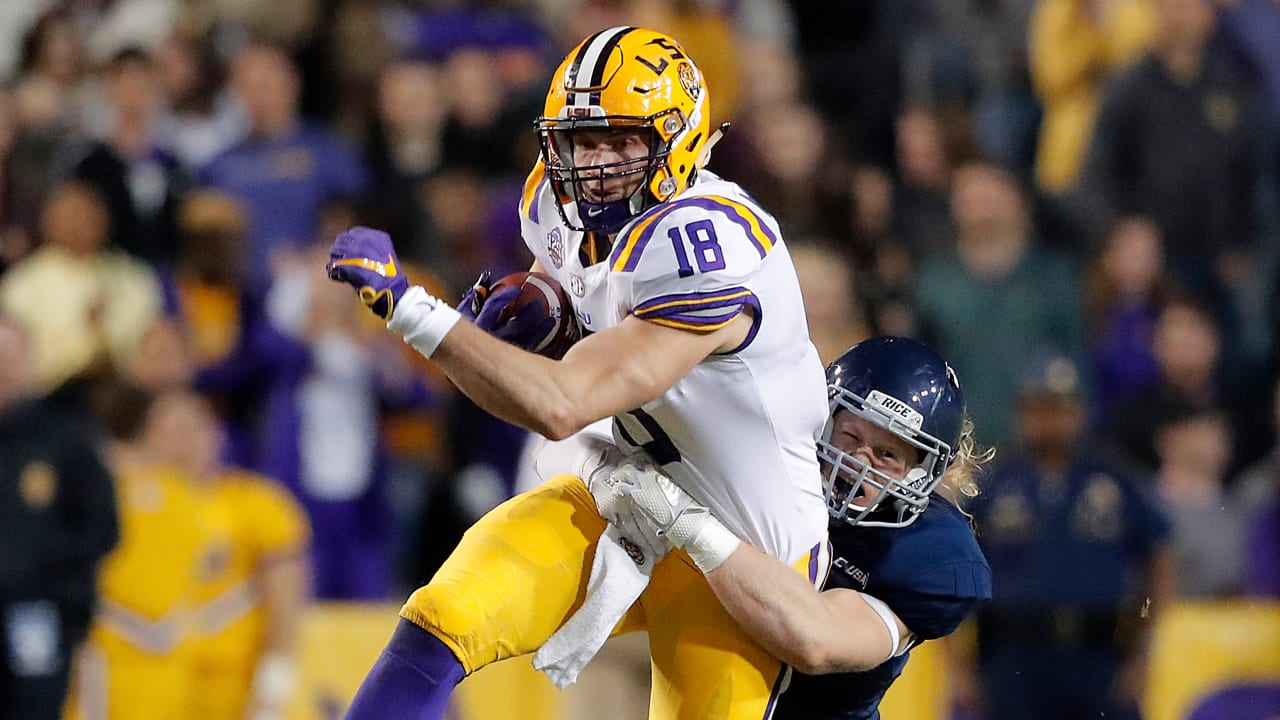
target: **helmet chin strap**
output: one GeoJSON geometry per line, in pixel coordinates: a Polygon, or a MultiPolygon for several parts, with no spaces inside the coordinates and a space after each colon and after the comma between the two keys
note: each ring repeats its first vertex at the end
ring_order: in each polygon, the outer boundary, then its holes
{"type": "Polygon", "coordinates": [[[731,122],[723,122],[709,137],[704,146],[696,162],[696,167],[700,169],[706,166],[710,159],[711,152],[714,147],[727,133],[731,126],[731,122]]]}

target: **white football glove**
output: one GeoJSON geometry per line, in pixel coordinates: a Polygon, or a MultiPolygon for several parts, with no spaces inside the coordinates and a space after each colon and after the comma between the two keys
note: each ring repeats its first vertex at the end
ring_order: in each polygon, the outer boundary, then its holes
{"type": "Polygon", "coordinates": [[[648,535],[685,550],[704,573],[716,568],[736,550],[741,541],[723,526],[706,507],[700,504],[662,472],[660,468],[642,452],[627,457],[610,473],[598,472],[593,476],[590,486],[602,515],[620,528],[648,535]]]}
{"type": "Polygon", "coordinates": [[[614,472],[631,460],[624,460],[615,447],[613,453],[606,455],[584,476],[602,517],[624,537],[640,546],[648,557],[652,557],[655,563],[666,555],[673,547],[671,543],[657,532],[656,526],[621,492],[615,492],[612,476],[614,472]]]}

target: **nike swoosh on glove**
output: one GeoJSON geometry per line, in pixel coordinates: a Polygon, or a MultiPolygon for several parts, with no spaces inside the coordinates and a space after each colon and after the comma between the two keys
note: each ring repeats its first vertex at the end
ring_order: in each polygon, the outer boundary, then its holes
{"type": "Polygon", "coordinates": [[[391,239],[386,232],[365,227],[355,227],[340,234],[330,249],[330,260],[325,267],[331,279],[351,285],[356,291],[361,301],[383,320],[390,320],[400,299],[409,288],[408,279],[400,267],[391,239]]]}

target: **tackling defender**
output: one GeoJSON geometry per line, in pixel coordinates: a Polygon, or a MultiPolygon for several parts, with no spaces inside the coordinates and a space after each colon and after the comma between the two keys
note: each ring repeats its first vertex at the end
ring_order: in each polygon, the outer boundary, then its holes
{"type": "MultiPolygon", "coordinates": [[[[830,417],[819,445],[830,524],[833,567],[820,594],[776,560],[743,543],[736,548],[721,541],[705,577],[731,615],[758,642],[799,671],[778,704],[774,720],[876,720],[883,695],[905,666],[909,650],[924,641],[949,635],[992,592],[991,573],[966,517],[951,501],[931,502],[934,490],[944,483],[949,492],[976,493],[970,472],[991,454],[976,455],[961,390],[952,369],[927,347],[905,338],[874,338],[854,346],[828,367],[830,417]]],[[[707,538],[721,538],[727,533],[714,516],[642,459],[625,463],[610,476],[596,475],[591,488],[608,520],[628,527],[647,526],[653,536],[695,553],[707,538]]]]}
{"type": "MultiPolygon", "coordinates": [[[[701,73],[673,38],[648,30],[617,26],[592,35],[571,52],[556,72],[537,129],[543,148],[520,203],[523,238],[537,259],[533,269],[550,274],[571,291],[579,320],[590,333],[558,362],[530,354],[459,321],[459,313],[402,277],[388,236],[362,227],[346,232],[334,243],[328,268],[333,279],[353,284],[362,300],[488,412],[553,439],[569,437],[594,421],[612,417],[614,440],[625,450],[642,450],[742,537],[817,582],[827,530],[814,446],[824,420],[822,364],[807,336],[798,281],[776,222],[737,186],[703,169],[713,141],[707,91],[701,73]]],[[[496,508],[473,526],[431,582],[414,593],[402,610],[402,622],[353,702],[349,718],[441,717],[453,686],[466,674],[496,660],[536,651],[581,603],[595,547],[605,526],[583,481],[559,475],[496,508]]],[[[654,672],[650,709],[652,718],[766,718],[785,678],[782,663],[743,635],[691,564],[674,559],[655,568],[649,586],[614,631],[649,630],[654,672]]]]}

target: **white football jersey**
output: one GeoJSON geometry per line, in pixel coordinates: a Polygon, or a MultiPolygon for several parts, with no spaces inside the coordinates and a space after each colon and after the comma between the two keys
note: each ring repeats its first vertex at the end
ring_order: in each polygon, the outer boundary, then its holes
{"type": "Polygon", "coordinates": [[[592,261],[579,255],[584,233],[566,228],[557,209],[556,199],[538,164],[526,183],[520,208],[523,238],[541,266],[568,290],[581,325],[592,333],[616,326],[629,314],[666,326],[704,332],[723,327],[749,307],[755,319],[751,333],[739,348],[706,358],[658,399],[613,419],[613,436],[623,450],[643,449],[692,496],[709,507],[730,530],[772,556],[792,563],[826,537],[827,519],[815,444],[827,417],[825,370],[809,337],[796,273],[776,223],[737,185],[702,170],[696,183],[676,198],[639,215],[618,233],[608,257],[592,261]]]}

